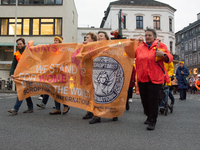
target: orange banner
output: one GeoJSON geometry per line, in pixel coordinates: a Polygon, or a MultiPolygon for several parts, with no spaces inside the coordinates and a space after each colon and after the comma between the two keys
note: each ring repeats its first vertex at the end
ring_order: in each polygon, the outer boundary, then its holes
{"type": "Polygon", "coordinates": [[[138,41],[132,41],[123,39],[119,40],[93,42],[86,44],[68,43],[44,45],[33,46],[33,41],[29,41],[23,54],[18,64],[14,74],[18,97],[21,100],[34,95],[46,94],[50,96],[55,100],[60,103],[79,108],[92,112],[97,116],[102,117],[109,118],[121,116],[123,114],[127,97],[127,91],[129,86],[132,69],[132,63],[135,53],[137,47],[138,41]]]}

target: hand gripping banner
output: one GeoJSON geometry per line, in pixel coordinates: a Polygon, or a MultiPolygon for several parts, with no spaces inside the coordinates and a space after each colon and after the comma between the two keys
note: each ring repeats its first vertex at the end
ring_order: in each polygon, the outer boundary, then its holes
{"type": "Polygon", "coordinates": [[[21,100],[34,95],[46,94],[50,96],[55,100],[60,103],[93,112],[96,116],[108,118],[117,117],[123,115],[127,97],[127,91],[129,87],[130,79],[132,72],[133,59],[134,57],[138,42],[137,40],[133,41],[125,39],[119,40],[92,42],[87,44],[67,43],[43,45],[33,46],[33,41],[29,41],[24,52],[21,57],[14,74],[18,97],[21,100]]]}

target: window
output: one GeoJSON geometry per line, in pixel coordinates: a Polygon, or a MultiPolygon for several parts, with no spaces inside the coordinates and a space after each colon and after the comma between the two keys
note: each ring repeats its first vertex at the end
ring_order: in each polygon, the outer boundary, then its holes
{"type": "Polygon", "coordinates": [[[188,42],[185,42],[185,51],[188,51],[188,42]]]}
{"type": "Polygon", "coordinates": [[[169,18],[169,31],[172,31],[172,20],[173,19],[169,18]]]}
{"type": "Polygon", "coordinates": [[[186,55],[185,58],[185,65],[188,66],[188,55],[186,55]]]}
{"type": "Polygon", "coordinates": [[[12,61],[13,57],[13,48],[14,50],[13,46],[0,46],[0,61],[12,61]]]}
{"type": "MultiPolygon", "coordinates": [[[[24,18],[26,19],[17,19],[17,35],[62,35],[62,19],[52,18],[42,18],[28,19],[24,18]]],[[[1,25],[0,31],[1,29],[0,35],[14,35],[15,33],[15,19],[0,19],[0,27],[1,25]]]]}
{"type": "Polygon", "coordinates": [[[193,53],[193,64],[196,65],[197,63],[197,53],[193,53]]]}
{"type": "Polygon", "coordinates": [[[200,51],[198,54],[198,64],[200,64],[200,51]]]}
{"type": "Polygon", "coordinates": [[[200,47],[200,37],[198,37],[198,47],[200,47]]]}
{"type": "Polygon", "coordinates": [[[192,50],[192,41],[190,39],[189,44],[189,50],[192,50]]]}
{"type": "Polygon", "coordinates": [[[192,51],[196,51],[196,38],[194,38],[193,41],[193,46],[194,50],[192,51]]]}
{"type": "Polygon", "coordinates": [[[174,42],[170,41],[170,52],[172,55],[173,51],[173,43],[174,42]]]}
{"type": "Polygon", "coordinates": [[[126,16],[124,16],[123,29],[126,29],[126,16]]]}
{"type": "Polygon", "coordinates": [[[154,29],[160,30],[160,17],[156,16],[154,16],[153,19],[153,23],[154,29]]]}
{"type": "Polygon", "coordinates": [[[192,54],[190,54],[189,57],[189,65],[192,65],[192,54]]]}
{"type": "MultiPolygon", "coordinates": [[[[63,1],[64,0],[18,0],[18,4],[21,5],[62,5],[63,1]]],[[[2,3],[0,4],[5,5],[12,5],[16,4],[16,0],[0,0],[2,3]]]]}
{"type": "Polygon", "coordinates": [[[184,51],[182,51],[181,54],[181,60],[184,60],[184,51]]]}
{"type": "Polygon", "coordinates": [[[143,16],[136,16],[136,29],[143,29],[143,16]]]}

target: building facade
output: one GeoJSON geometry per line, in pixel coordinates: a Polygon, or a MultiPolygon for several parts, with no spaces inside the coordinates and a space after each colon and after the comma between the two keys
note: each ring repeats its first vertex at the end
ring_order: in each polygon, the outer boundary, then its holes
{"type": "Polygon", "coordinates": [[[123,36],[129,38],[133,38],[131,37],[137,38],[137,39],[141,37],[144,39],[144,31],[147,27],[156,29],[157,33],[157,37],[158,37],[160,41],[166,44],[170,52],[173,53],[175,52],[175,43],[174,22],[174,13],[176,10],[172,7],[167,4],[152,0],[145,1],[137,0],[121,0],[119,1],[111,2],[106,11],[105,10],[105,15],[101,23],[101,28],[111,28],[111,30],[118,30],[118,13],[120,9],[122,9],[124,21],[123,24],[123,36]]]}
{"type": "MultiPolygon", "coordinates": [[[[77,41],[77,36],[78,16],[74,1],[75,0],[18,0],[17,13],[17,38],[23,37],[27,43],[30,39],[34,41],[34,45],[43,44],[52,44],[54,41],[54,36],[60,36],[64,37],[63,42],[68,43],[73,43],[77,41]]],[[[13,57],[14,42],[15,24],[15,15],[16,3],[15,5],[16,0],[0,0],[0,78],[5,80],[9,77],[9,73],[13,57]]]]}
{"type": "Polygon", "coordinates": [[[176,40],[176,54],[179,55],[179,60],[184,61],[186,67],[190,70],[190,74],[196,75],[200,73],[200,13],[198,14],[197,15],[197,21],[194,22],[189,24],[188,26],[179,31],[175,34],[176,40]]]}

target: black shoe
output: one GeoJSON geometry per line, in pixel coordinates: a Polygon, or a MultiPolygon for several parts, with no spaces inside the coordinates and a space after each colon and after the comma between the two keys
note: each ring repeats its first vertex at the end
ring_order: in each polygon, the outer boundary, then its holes
{"type": "Polygon", "coordinates": [[[149,124],[150,122],[148,118],[147,118],[145,122],[143,123],[145,124],[149,124]]]}
{"type": "Polygon", "coordinates": [[[130,109],[129,102],[127,99],[126,106],[126,110],[129,110],[130,109]]]}
{"type": "Polygon", "coordinates": [[[159,110],[161,114],[164,114],[165,109],[164,108],[160,108],[160,110],[159,110]]]}
{"type": "Polygon", "coordinates": [[[93,113],[89,112],[87,112],[87,113],[84,117],[83,115],[83,119],[89,119],[93,117],[93,113]]]}
{"type": "Polygon", "coordinates": [[[92,124],[99,123],[101,122],[101,118],[96,116],[93,116],[92,120],[88,122],[90,123],[88,124],[92,124]]]}
{"type": "Polygon", "coordinates": [[[115,117],[111,120],[115,121],[118,121],[118,117],[115,117]]]}
{"type": "Polygon", "coordinates": [[[183,98],[179,98],[179,100],[183,100],[183,98]]]}
{"type": "Polygon", "coordinates": [[[147,125],[147,130],[154,130],[155,128],[155,123],[149,123],[148,127],[147,125]]]}

